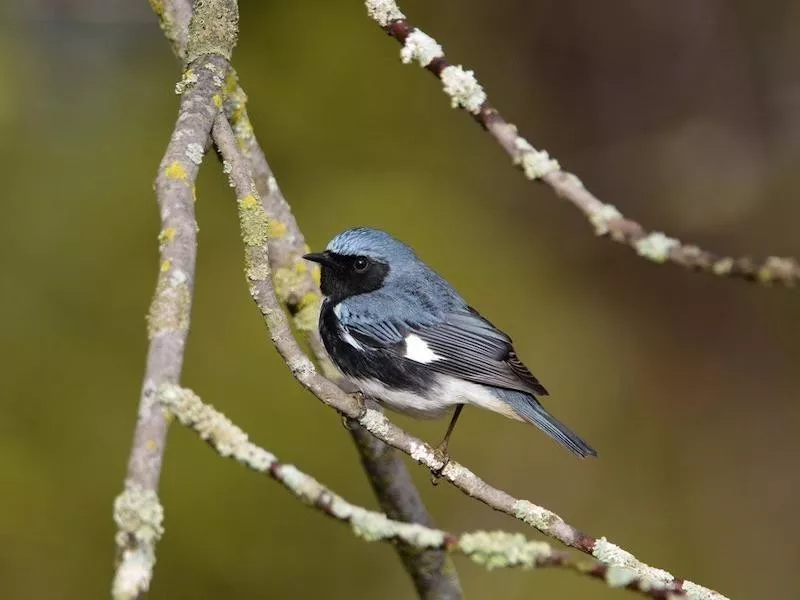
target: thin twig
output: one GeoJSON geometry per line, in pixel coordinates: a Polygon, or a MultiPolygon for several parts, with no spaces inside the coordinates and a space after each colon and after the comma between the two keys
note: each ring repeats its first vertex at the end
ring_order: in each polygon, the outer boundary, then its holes
{"type": "MultiPolygon", "coordinates": [[[[114,599],[136,599],[148,590],[155,562],[155,545],[163,532],[163,510],[158,502],[157,491],[165,447],[168,423],[155,399],[156,390],[161,384],[179,384],[189,326],[194,282],[197,225],[194,213],[194,184],[214,120],[221,107],[221,93],[230,54],[236,40],[236,17],[234,9],[227,19],[216,19],[212,27],[207,26],[209,13],[199,10],[189,29],[190,45],[194,31],[196,54],[186,53],[191,58],[179,87],[182,96],[176,124],[160,166],[155,185],[162,225],[159,236],[160,262],[158,281],[148,316],[149,349],[137,420],[124,490],[114,501],[114,518],[118,528],[116,539],[119,555],[112,590],[114,599]]],[[[214,8],[214,16],[223,14],[214,8]]]]}
{"type": "Polygon", "coordinates": [[[611,587],[630,589],[648,598],[659,599],[685,598],[686,594],[677,583],[654,584],[627,568],[609,566],[596,561],[578,562],[565,552],[554,550],[547,542],[529,541],[521,534],[479,531],[457,535],[419,524],[412,524],[391,519],[385,515],[352,504],[293,465],[282,463],[270,452],[250,442],[248,435],[221,413],[205,403],[191,390],[168,384],[160,387],[158,399],[180,422],[193,430],[221,456],[233,459],[257,472],[268,475],[301,500],[335,520],[349,524],[355,534],[368,541],[398,542],[421,551],[433,549],[464,555],[487,569],[520,567],[526,569],[546,567],[561,567],[604,582],[611,587]]]}
{"type": "Polygon", "coordinates": [[[790,287],[800,282],[800,264],[793,258],[771,256],[763,260],[756,260],[749,257],[733,258],[719,255],[667,236],[661,232],[649,232],[638,222],[625,218],[615,206],[604,203],[592,194],[575,175],[566,171],[545,151],[536,149],[488,102],[486,94],[472,72],[450,64],[446,59],[441,45],[422,31],[410,24],[393,0],[365,0],[368,13],[383,29],[403,46],[400,55],[404,63],[416,62],[440,79],[453,107],[463,108],[488,132],[530,180],[542,180],[560,197],[568,201],[581,211],[594,227],[596,233],[633,248],[638,255],[657,263],[670,262],[692,270],[766,284],[775,283],[790,287]]]}

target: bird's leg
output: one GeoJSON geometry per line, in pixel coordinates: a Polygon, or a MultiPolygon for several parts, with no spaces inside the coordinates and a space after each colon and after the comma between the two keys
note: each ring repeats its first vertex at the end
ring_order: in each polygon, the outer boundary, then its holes
{"type": "MultiPolygon", "coordinates": [[[[442,467],[439,472],[440,474],[449,461],[448,448],[449,439],[455,427],[457,421],[463,408],[464,404],[458,404],[456,407],[445,434],[442,441],[434,450],[435,456],[442,461],[442,467]]],[[[438,481],[438,474],[434,474],[432,481],[435,485],[438,481]]]]}
{"type": "MultiPolygon", "coordinates": [[[[352,391],[350,394],[359,404],[362,409],[363,413],[367,409],[366,399],[363,393],[359,390],[352,391]]],[[[341,414],[342,422],[343,426],[347,429],[352,431],[358,426],[358,422],[354,419],[341,414]]]]}
{"type": "Polygon", "coordinates": [[[435,448],[436,452],[446,457],[447,457],[447,450],[450,436],[451,436],[464,405],[459,403],[456,407],[447,429],[442,442],[435,448]]]}

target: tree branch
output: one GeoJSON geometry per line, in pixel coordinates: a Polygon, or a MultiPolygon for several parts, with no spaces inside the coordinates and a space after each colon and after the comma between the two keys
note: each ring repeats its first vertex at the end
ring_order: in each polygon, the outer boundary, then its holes
{"type": "Polygon", "coordinates": [[[149,351],[124,493],[115,501],[115,519],[119,528],[117,539],[121,560],[114,583],[114,598],[135,598],[148,588],[155,559],[154,545],[161,533],[161,517],[143,518],[143,512],[161,515],[156,494],[161,470],[167,431],[167,422],[154,400],[155,390],[161,383],[179,383],[190,319],[196,252],[196,223],[193,203],[194,183],[204,152],[205,143],[218,109],[213,100],[218,90],[216,69],[224,73],[224,62],[215,57],[201,57],[186,70],[193,85],[183,96],[176,125],[156,178],[156,192],[161,214],[162,228],[159,235],[160,253],[160,269],[155,293],[148,316],[149,351]]]}
{"type": "MultiPolygon", "coordinates": [[[[303,334],[323,371],[330,379],[337,379],[338,373],[329,360],[318,333],[317,318],[321,296],[318,285],[302,256],[308,250],[302,233],[281,191],[257,140],[246,109],[246,94],[239,84],[234,70],[230,69],[226,83],[224,109],[233,129],[238,146],[248,163],[259,195],[270,222],[269,257],[279,298],[292,315],[294,327],[303,334]]],[[[434,526],[433,520],[426,508],[401,457],[392,449],[368,433],[359,424],[354,424],[349,430],[371,485],[382,508],[398,520],[434,526]]],[[[460,599],[462,594],[456,571],[445,553],[437,549],[419,550],[398,543],[396,547],[420,597],[441,600],[460,599]]],[[[182,58],[186,52],[187,31],[192,12],[191,0],[167,0],[156,3],[150,2],[159,17],[161,26],[176,55],[182,58]]]]}
{"type": "Polygon", "coordinates": [[[566,171],[545,151],[536,149],[488,102],[486,94],[472,72],[448,62],[440,45],[432,38],[408,22],[394,0],[366,0],[365,4],[369,14],[383,29],[403,46],[400,55],[403,63],[416,62],[441,80],[445,94],[449,96],[452,106],[465,109],[495,140],[529,179],[544,181],[557,195],[577,207],[593,225],[596,233],[633,248],[639,256],[657,263],[670,262],[692,270],[766,284],[775,283],[790,287],[800,282],[800,264],[793,258],[771,256],[763,260],[722,256],[667,236],[661,232],[649,232],[637,222],[626,218],[612,205],[604,203],[592,194],[575,175],[566,171]]]}
{"type": "Polygon", "coordinates": [[[257,472],[268,475],[301,500],[331,518],[349,524],[355,535],[368,541],[398,542],[421,551],[433,549],[464,555],[487,569],[519,567],[523,568],[560,567],[605,582],[608,586],[629,589],[649,598],[662,599],[686,597],[685,593],[677,583],[654,584],[625,567],[608,566],[599,562],[577,562],[566,552],[555,551],[548,543],[528,540],[520,534],[480,531],[456,535],[426,526],[393,520],[382,514],[352,504],[313,478],[292,465],[281,463],[273,454],[249,441],[248,435],[221,413],[205,403],[190,390],[171,384],[160,387],[158,399],[183,424],[192,429],[221,456],[233,459],[257,472]]]}
{"type": "Polygon", "coordinates": [[[221,90],[227,70],[227,59],[236,41],[237,20],[234,3],[229,3],[228,19],[216,19],[209,25],[209,10],[199,11],[190,23],[189,33],[204,41],[203,52],[197,52],[185,71],[180,90],[183,94],[175,127],[160,166],[155,185],[162,223],[159,236],[160,262],[158,281],[148,316],[148,334],[150,341],[137,421],[124,490],[114,502],[114,518],[118,528],[116,539],[119,555],[112,590],[113,597],[120,599],[137,598],[149,589],[155,558],[155,545],[162,533],[163,511],[158,501],[157,492],[165,447],[168,423],[154,397],[158,385],[179,383],[189,327],[195,268],[197,224],[194,213],[194,184],[213,122],[221,106],[221,90]]]}
{"type": "MultiPolygon", "coordinates": [[[[330,362],[319,335],[318,319],[321,296],[317,269],[311,270],[302,255],[310,250],[257,141],[246,110],[246,96],[237,81],[235,72],[230,72],[224,109],[231,123],[236,141],[250,168],[260,200],[269,222],[269,263],[278,300],[288,309],[295,329],[304,336],[324,374],[330,379],[338,380],[340,375],[330,362]]],[[[393,449],[364,430],[362,426],[354,422],[348,428],[371,486],[383,510],[393,519],[435,527],[434,521],[428,512],[401,456],[393,449]]],[[[400,541],[396,547],[420,597],[440,600],[461,598],[462,594],[456,571],[445,553],[437,549],[419,549],[408,546],[400,541]]]]}

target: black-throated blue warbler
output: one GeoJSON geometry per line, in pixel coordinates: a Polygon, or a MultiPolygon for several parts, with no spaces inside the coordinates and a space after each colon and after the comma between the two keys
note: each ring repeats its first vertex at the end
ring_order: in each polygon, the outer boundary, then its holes
{"type": "Polygon", "coordinates": [[[546,389],[518,358],[510,338],[468,305],[451,285],[416,256],[410,247],[382,230],[361,227],[347,230],[333,238],[324,252],[308,254],[303,258],[321,264],[321,290],[324,296],[319,323],[321,337],[331,359],[347,378],[365,394],[392,410],[420,418],[435,418],[455,409],[439,451],[446,454],[447,443],[463,406],[469,404],[488,409],[515,420],[532,423],[579,457],[596,456],[595,450],[545,410],[536,397],[548,394],[546,389]]]}

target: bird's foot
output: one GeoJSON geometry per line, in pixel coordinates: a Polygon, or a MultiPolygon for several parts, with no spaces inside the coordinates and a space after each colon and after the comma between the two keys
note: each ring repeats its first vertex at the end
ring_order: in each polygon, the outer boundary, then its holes
{"type": "Polygon", "coordinates": [[[431,481],[432,485],[438,485],[440,479],[441,479],[444,470],[450,461],[450,457],[448,453],[447,442],[444,441],[433,449],[434,458],[439,462],[441,462],[441,467],[432,471],[431,481]]]}
{"type": "MultiPolygon", "coordinates": [[[[361,415],[365,414],[366,410],[365,398],[362,392],[356,391],[350,394],[358,403],[361,409],[361,415]]],[[[358,425],[358,421],[352,418],[345,415],[341,415],[343,425],[347,430],[351,431],[355,429],[358,425]]]]}

